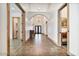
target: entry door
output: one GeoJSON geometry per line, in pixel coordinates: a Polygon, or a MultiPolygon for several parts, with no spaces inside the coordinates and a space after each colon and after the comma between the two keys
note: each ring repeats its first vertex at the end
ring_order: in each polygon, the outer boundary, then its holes
{"type": "Polygon", "coordinates": [[[41,27],[42,26],[39,25],[35,26],[35,34],[41,34],[41,27]]]}
{"type": "Polygon", "coordinates": [[[13,23],[12,21],[13,25],[12,27],[13,29],[13,39],[17,39],[18,37],[18,23],[19,17],[13,17],[13,23]]]}

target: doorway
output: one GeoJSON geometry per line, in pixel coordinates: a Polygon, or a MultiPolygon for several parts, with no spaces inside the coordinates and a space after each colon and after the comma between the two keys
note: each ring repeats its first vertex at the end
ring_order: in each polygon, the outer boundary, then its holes
{"type": "Polygon", "coordinates": [[[41,25],[36,25],[35,28],[35,34],[41,34],[42,33],[42,29],[41,25]]]}
{"type": "Polygon", "coordinates": [[[58,41],[59,45],[66,48],[67,49],[68,49],[68,45],[69,37],[69,19],[68,21],[69,16],[68,11],[69,13],[68,8],[68,4],[66,2],[58,11],[58,41]]]}
{"type": "Polygon", "coordinates": [[[13,23],[12,21],[13,25],[12,27],[13,29],[13,39],[18,39],[18,23],[19,17],[13,17],[12,19],[13,23]]]}

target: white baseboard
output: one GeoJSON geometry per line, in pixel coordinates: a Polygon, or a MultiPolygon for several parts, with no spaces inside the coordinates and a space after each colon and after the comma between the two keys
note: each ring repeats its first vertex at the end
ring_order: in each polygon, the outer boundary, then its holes
{"type": "Polygon", "coordinates": [[[66,53],[70,56],[77,56],[73,54],[74,53],[68,52],[66,53]]]}

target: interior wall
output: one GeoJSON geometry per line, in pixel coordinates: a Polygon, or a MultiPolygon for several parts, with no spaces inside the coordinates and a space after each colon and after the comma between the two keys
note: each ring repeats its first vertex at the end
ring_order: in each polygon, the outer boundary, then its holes
{"type": "Polygon", "coordinates": [[[69,4],[69,24],[70,30],[69,29],[70,33],[69,37],[70,35],[69,40],[69,50],[70,56],[72,54],[73,55],[77,55],[78,57],[79,53],[79,26],[78,28],[79,22],[79,4],[75,3],[71,4],[69,4]]]}
{"type": "Polygon", "coordinates": [[[68,6],[64,7],[65,8],[60,11],[61,15],[59,16],[67,18],[67,7],[68,6]]]}
{"type": "Polygon", "coordinates": [[[51,17],[53,17],[50,19],[50,21],[48,21],[48,37],[52,39],[52,41],[54,41],[56,44],[58,44],[58,16],[57,16],[57,10],[54,11],[54,12],[50,12],[53,13],[51,14],[51,17]],[[54,14],[52,15],[52,14],[54,14]]]}
{"type": "Polygon", "coordinates": [[[18,7],[14,4],[10,4],[10,54],[13,55],[15,54],[13,54],[21,45],[22,33],[22,13],[18,10],[18,7]],[[13,33],[13,22],[12,24],[13,20],[13,17],[19,17],[18,22],[18,38],[17,39],[13,39],[13,35],[12,37],[13,33]],[[11,8],[14,7],[14,9],[11,8]],[[17,8],[15,8],[16,6],[17,8]]]}
{"type": "Polygon", "coordinates": [[[7,5],[5,3],[1,3],[0,6],[0,43],[1,41],[0,46],[0,55],[7,55],[7,5]]]}
{"type": "Polygon", "coordinates": [[[1,50],[2,52],[1,48],[2,44],[1,43],[1,24],[2,26],[1,21],[2,23],[1,16],[1,3],[0,5],[0,56],[1,54],[1,50]]]}
{"type": "MultiPolygon", "coordinates": [[[[49,38],[51,38],[58,46],[58,9],[63,5],[65,4],[63,3],[59,4],[54,6],[55,8],[55,10],[51,10],[50,15],[51,15],[50,20],[49,22],[48,20],[48,34],[49,38]]],[[[52,9],[53,7],[53,6],[51,7],[52,9]]]]}

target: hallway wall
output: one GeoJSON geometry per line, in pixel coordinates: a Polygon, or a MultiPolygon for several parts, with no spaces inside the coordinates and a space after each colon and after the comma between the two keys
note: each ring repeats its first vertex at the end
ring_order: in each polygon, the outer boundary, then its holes
{"type": "Polygon", "coordinates": [[[13,52],[14,54],[16,50],[21,46],[22,34],[22,14],[19,8],[14,4],[10,4],[10,54],[12,55],[13,52]],[[18,22],[18,35],[17,33],[18,37],[17,39],[13,39],[13,29],[12,31],[13,27],[13,17],[19,17],[18,22]]]}
{"type": "Polygon", "coordinates": [[[75,3],[77,4],[74,3],[73,4],[69,4],[69,21],[70,31],[69,29],[70,32],[69,37],[70,35],[69,40],[69,51],[70,55],[75,55],[79,56],[79,4],[75,3]]]}
{"type": "Polygon", "coordinates": [[[4,3],[1,3],[0,6],[0,55],[7,55],[7,10],[6,6],[8,6],[4,3]]]}
{"type": "Polygon", "coordinates": [[[57,17],[58,19],[57,14],[57,10],[53,12],[52,11],[51,17],[53,17],[49,20],[51,21],[48,21],[48,37],[52,39],[57,45],[58,43],[58,35],[57,37],[58,29],[58,23],[57,25],[58,21],[57,17]]]}
{"type": "Polygon", "coordinates": [[[49,22],[48,20],[48,37],[51,38],[58,46],[58,10],[63,4],[64,3],[58,4],[57,4],[53,6],[52,4],[51,9],[53,9],[54,6],[54,10],[52,10],[51,10],[50,14],[51,12],[51,17],[49,22]]]}
{"type": "Polygon", "coordinates": [[[2,47],[1,42],[1,21],[2,23],[1,16],[1,3],[0,5],[0,56],[1,54],[1,45],[2,47]]]}

